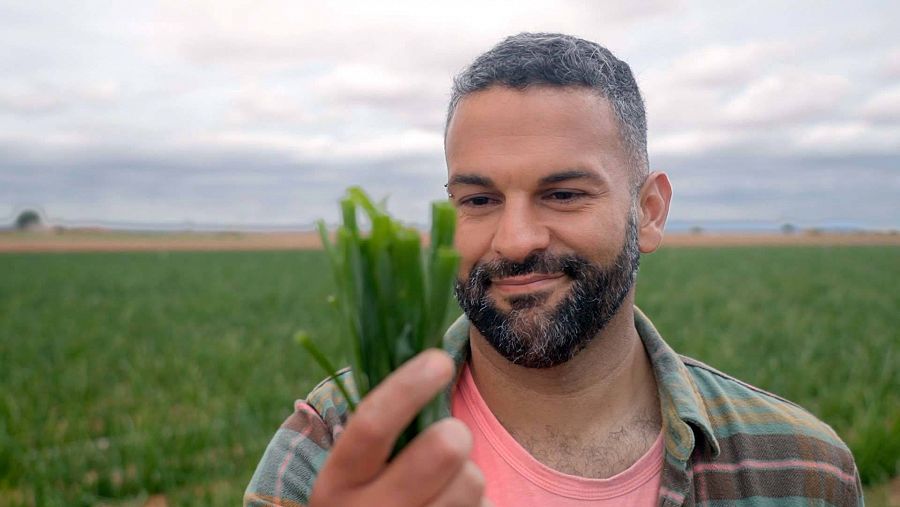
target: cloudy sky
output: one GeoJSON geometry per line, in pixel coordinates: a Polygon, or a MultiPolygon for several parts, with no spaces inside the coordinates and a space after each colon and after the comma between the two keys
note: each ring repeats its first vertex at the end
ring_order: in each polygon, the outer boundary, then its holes
{"type": "Polygon", "coordinates": [[[900,2],[756,2],[648,0],[616,3],[586,0],[492,2],[487,0],[443,2],[294,1],[47,2],[0,1],[0,222],[9,222],[25,207],[39,207],[52,222],[74,224],[293,226],[337,217],[337,199],[349,184],[360,184],[376,196],[388,196],[389,209],[407,220],[424,222],[430,200],[442,198],[445,178],[441,133],[451,76],[505,35],[525,31],[562,31],[600,42],[631,65],[647,100],[651,165],[669,173],[676,191],[670,219],[683,224],[721,222],[859,226],[890,229],[900,226],[900,7],[900,2]]]}

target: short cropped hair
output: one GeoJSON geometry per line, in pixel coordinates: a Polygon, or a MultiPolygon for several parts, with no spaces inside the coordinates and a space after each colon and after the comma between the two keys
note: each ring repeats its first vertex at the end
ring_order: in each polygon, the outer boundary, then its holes
{"type": "Polygon", "coordinates": [[[649,170],[647,150],[647,129],[644,105],[638,86],[628,65],[614,56],[609,50],[593,42],[567,35],[554,33],[521,33],[506,38],[491,49],[477,57],[470,65],[454,78],[445,127],[445,135],[460,100],[469,94],[498,85],[521,89],[534,85],[588,87],[609,102],[616,118],[619,134],[631,163],[633,191],[638,191],[649,170]]]}

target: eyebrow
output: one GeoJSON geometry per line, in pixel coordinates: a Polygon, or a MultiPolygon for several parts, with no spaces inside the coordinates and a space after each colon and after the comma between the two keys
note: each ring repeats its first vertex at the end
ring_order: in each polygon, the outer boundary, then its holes
{"type": "Polygon", "coordinates": [[[576,169],[551,174],[540,179],[540,184],[543,185],[553,184],[576,179],[587,179],[599,183],[603,183],[605,179],[593,172],[576,169]]]}
{"type": "MultiPolygon", "coordinates": [[[[539,185],[546,185],[578,179],[584,179],[600,183],[606,182],[603,178],[596,173],[584,170],[576,169],[572,169],[554,173],[544,177],[539,180],[539,185]]],[[[493,181],[488,177],[472,174],[459,174],[453,176],[445,186],[448,187],[455,185],[470,185],[491,188],[495,187],[493,181]]]]}
{"type": "Polygon", "coordinates": [[[495,186],[493,182],[490,178],[472,174],[459,174],[453,176],[447,183],[447,187],[458,184],[479,186],[491,188],[495,186]]]}

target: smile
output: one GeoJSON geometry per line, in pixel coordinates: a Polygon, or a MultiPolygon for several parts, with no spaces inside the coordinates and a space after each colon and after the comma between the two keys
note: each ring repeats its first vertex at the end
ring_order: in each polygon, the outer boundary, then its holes
{"type": "Polygon", "coordinates": [[[529,293],[548,288],[564,278],[565,274],[531,274],[491,280],[491,284],[497,291],[508,295],[529,293]]]}

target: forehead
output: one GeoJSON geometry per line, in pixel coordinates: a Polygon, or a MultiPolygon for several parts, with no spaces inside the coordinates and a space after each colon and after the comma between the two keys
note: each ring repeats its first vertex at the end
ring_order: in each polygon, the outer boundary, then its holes
{"type": "Polygon", "coordinates": [[[608,101],[587,88],[538,86],[520,90],[502,86],[497,86],[465,96],[459,103],[448,127],[445,145],[449,174],[513,171],[519,179],[532,175],[538,178],[547,173],[563,170],[578,169],[600,172],[602,176],[613,177],[615,172],[624,171],[626,160],[615,118],[608,101]]]}

